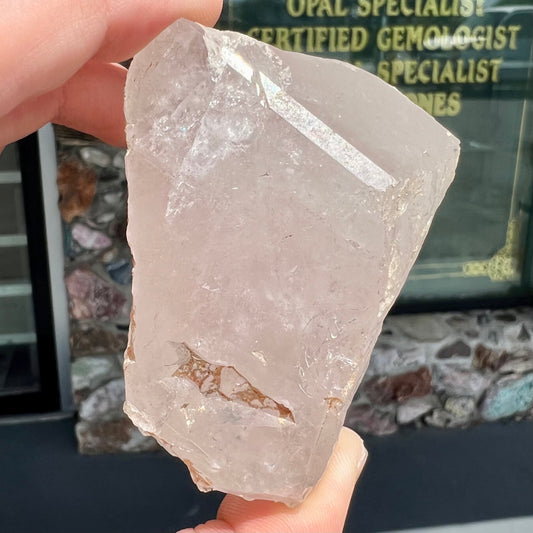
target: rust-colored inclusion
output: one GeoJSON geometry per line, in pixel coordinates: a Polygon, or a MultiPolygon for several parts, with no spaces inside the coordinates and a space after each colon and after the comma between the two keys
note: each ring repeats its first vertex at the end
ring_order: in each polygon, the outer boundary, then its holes
{"type": "Polygon", "coordinates": [[[194,482],[200,489],[204,491],[211,490],[213,487],[213,483],[206,477],[201,475],[194,467],[191,461],[184,459],[183,460],[188,468],[191,476],[194,482]]]}
{"type": "Polygon", "coordinates": [[[127,361],[134,362],[135,360],[135,354],[133,350],[133,348],[130,344],[126,350],[124,356],[127,361]]]}
{"type": "Polygon", "coordinates": [[[206,395],[215,394],[229,401],[238,401],[243,402],[255,409],[263,410],[268,412],[275,416],[294,422],[294,418],[292,413],[289,408],[265,395],[251,384],[232,366],[215,365],[207,362],[201,358],[187,346],[185,346],[190,356],[187,362],[179,367],[173,374],[173,376],[187,379],[196,384],[201,392],[206,395]],[[230,394],[225,394],[221,389],[221,383],[222,373],[224,369],[229,369],[238,375],[242,380],[237,389],[238,390],[232,390],[230,394]]]}
{"type": "Polygon", "coordinates": [[[125,352],[124,356],[126,360],[131,362],[135,362],[136,358],[133,348],[133,340],[136,324],[134,314],[134,307],[132,306],[130,314],[130,341],[125,352]]]}
{"type": "Polygon", "coordinates": [[[333,410],[337,412],[339,412],[343,405],[343,401],[339,398],[335,397],[327,397],[323,399],[327,402],[328,408],[328,410],[333,410]]]}

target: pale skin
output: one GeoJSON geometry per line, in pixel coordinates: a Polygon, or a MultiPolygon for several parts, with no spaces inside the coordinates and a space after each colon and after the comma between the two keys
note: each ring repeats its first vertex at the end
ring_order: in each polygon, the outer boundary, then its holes
{"type": "MultiPolygon", "coordinates": [[[[123,100],[126,70],[117,63],[131,57],[180,16],[212,26],[220,14],[222,0],[45,0],[0,0],[0,35],[4,36],[0,50],[0,153],[4,146],[29,134],[48,122],[58,123],[93,135],[115,146],[125,146],[123,100]]],[[[248,502],[236,496],[227,495],[220,506],[216,519],[180,533],[341,533],[352,494],[367,456],[362,440],[351,430],[343,428],[326,470],[321,479],[302,504],[291,509],[282,504],[265,501],[248,502]]]]}

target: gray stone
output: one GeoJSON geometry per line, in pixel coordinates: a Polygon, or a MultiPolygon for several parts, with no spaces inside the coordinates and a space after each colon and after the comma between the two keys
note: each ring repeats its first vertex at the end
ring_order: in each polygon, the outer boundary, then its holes
{"type": "Polygon", "coordinates": [[[531,337],[526,326],[522,323],[518,323],[514,324],[510,324],[504,328],[504,336],[508,343],[512,346],[516,345],[520,345],[529,341],[531,337]]]}
{"type": "Polygon", "coordinates": [[[124,162],[125,150],[119,150],[121,151],[117,152],[113,158],[113,166],[120,169],[124,169],[125,165],[124,162]]]}
{"type": "Polygon", "coordinates": [[[111,356],[89,356],[79,358],[73,361],[71,366],[72,386],[75,392],[85,389],[93,390],[106,382],[119,377],[122,375],[122,370],[115,357],[111,356]]]}
{"type": "Polygon", "coordinates": [[[520,358],[533,359],[533,348],[531,347],[521,347],[513,351],[513,357],[518,358],[520,358]]]}
{"type": "Polygon", "coordinates": [[[114,262],[118,259],[121,254],[121,250],[119,246],[115,245],[111,249],[103,251],[99,257],[102,263],[110,263],[114,262]]]}
{"type": "Polygon", "coordinates": [[[471,417],[457,417],[452,413],[444,409],[435,409],[428,415],[424,418],[424,422],[428,425],[435,427],[441,428],[452,427],[465,427],[469,425],[472,421],[471,417]]]}
{"type": "Polygon", "coordinates": [[[71,228],[66,225],[64,227],[64,249],[66,257],[71,259],[76,258],[80,256],[86,252],[80,245],[73,237],[71,230],[71,228]]]}
{"type": "Polygon", "coordinates": [[[450,344],[444,346],[437,352],[436,357],[440,359],[448,359],[454,357],[467,357],[470,355],[471,351],[470,347],[462,340],[458,340],[450,344]]]}
{"type": "Polygon", "coordinates": [[[377,346],[373,350],[366,376],[375,375],[384,375],[392,373],[400,366],[399,359],[400,361],[400,356],[398,350],[389,346],[377,346]]]}
{"type": "Polygon", "coordinates": [[[424,350],[422,347],[404,350],[400,351],[389,346],[376,346],[372,354],[368,372],[369,375],[393,375],[415,370],[426,364],[426,358],[424,350]]]}
{"type": "Polygon", "coordinates": [[[115,213],[111,212],[102,212],[104,213],[97,214],[95,215],[93,220],[99,227],[104,226],[108,224],[115,219],[115,213]]]}
{"type": "Polygon", "coordinates": [[[471,417],[474,413],[476,409],[476,403],[474,399],[470,397],[465,396],[461,397],[453,397],[447,398],[445,402],[444,409],[453,415],[457,419],[467,419],[471,417]]]}
{"type": "Polygon", "coordinates": [[[533,374],[529,374],[518,378],[507,376],[500,379],[487,393],[482,405],[481,412],[484,419],[489,420],[495,420],[512,416],[526,411],[532,407],[533,401],[533,374]]]}
{"type": "Polygon", "coordinates": [[[481,312],[477,317],[477,321],[478,325],[482,326],[486,326],[487,325],[491,322],[491,318],[488,312],[481,312]]]}
{"type": "Polygon", "coordinates": [[[450,328],[458,337],[469,336],[468,332],[472,333],[477,330],[478,324],[477,326],[476,315],[469,313],[449,314],[437,314],[434,316],[440,317],[450,328]]]}
{"type": "Polygon", "coordinates": [[[103,195],[103,198],[105,202],[111,205],[116,205],[120,203],[124,198],[124,192],[122,191],[112,191],[114,192],[109,192],[103,195]]]}
{"type": "Polygon", "coordinates": [[[91,225],[100,229],[105,229],[108,224],[117,219],[125,218],[126,200],[125,184],[114,179],[107,182],[98,181],[97,193],[89,211],[86,216],[91,225]]]}
{"type": "Polygon", "coordinates": [[[419,315],[407,315],[390,317],[390,324],[393,324],[408,337],[421,342],[432,342],[439,341],[445,338],[449,332],[449,328],[444,323],[438,316],[427,314],[421,314],[419,315]]]}
{"type": "Polygon", "coordinates": [[[513,373],[518,374],[522,374],[528,372],[533,371],[533,357],[517,357],[511,359],[504,364],[499,370],[500,373],[505,374],[513,373]]]}
{"type": "Polygon", "coordinates": [[[522,324],[519,332],[517,336],[517,340],[522,342],[526,342],[530,340],[531,336],[528,330],[524,324],[522,324]]]}
{"type": "Polygon", "coordinates": [[[79,411],[79,415],[81,419],[89,422],[100,421],[107,421],[119,419],[123,416],[124,390],[124,383],[122,379],[117,379],[109,382],[89,395],[81,404],[79,411]]]}
{"type": "Polygon", "coordinates": [[[440,403],[437,397],[433,395],[429,395],[421,398],[411,398],[399,405],[397,409],[396,420],[400,425],[410,424],[433,409],[439,407],[440,403]]]}
{"type": "Polygon", "coordinates": [[[111,157],[105,152],[97,148],[88,146],[80,149],[80,155],[84,162],[91,165],[95,165],[101,167],[108,167],[111,163],[111,157]]]}
{"type": "Polygon", "coordinates": [[[122,259],[120,260],[106,265],[106,269],[108,273],[112,280],[121,285],[130,285],[132,282],[132,264],[131,260],[127,259],[122,259]]]}
{"type": "Polygon", "coordinates": [[[434,386],[436,390],[446,392],[448,396],[469,396],[478,399],[492,381],[489,377],[475,370],[444,364],[439,365],[435,364],[433,368],[434,386]]]}
{"type": "Polygon", "coordinates": [[[495,345],[497,345],[499,342],[500,337],[499,336],[498,332],[495,330],[490,330],[488,333],[487,338],[489,342],[495,345]]]}
{"type": "Polygon", "coordinates": [[[448,317],[445,319],[446,323],[454,329],[459,329],[463,328],[467,326],[471,323],[470,317],[464,314],[457,314],[448,317]]]}
{"type": "Polygon", "coordinates": [[[504,313],[498,313],[494,314],[494,317],[497,321],[505,323],[509,323],[516,322],[517,318],[515,314],[510,312],[506,312],[504,313]]]}

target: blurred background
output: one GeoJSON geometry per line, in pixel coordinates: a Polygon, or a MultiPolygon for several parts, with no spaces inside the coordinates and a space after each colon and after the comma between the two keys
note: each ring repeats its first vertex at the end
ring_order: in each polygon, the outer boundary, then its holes
{"type": "MultiPolygon", "coordinates": [[[[462,151],[456,178],[438,212],[421,253],[375,347],[368,372],[349,410],[345,422],[363,435],[371,455],[352,501],[346,531],[369,532],[404,531],[533,532],[533,221],[533,134],[532,87],[533,4],[529,1],[478,1],[262,0],[226,0],[219,28],[242,32],[285,49],[347,61],[376,74],[397,87],[461,139],[462,151]]],[[[124,152],[70,129],[47,127],[3,150],[0,160],[0,532],[170,532],[214,517],[221,494],[199,494],[182,463],[162,452],[151,438],[143,437],[123,415],[124,386],[121,366],[128,332],[132,262],[125,236],[127,218],[124,152]]]]}

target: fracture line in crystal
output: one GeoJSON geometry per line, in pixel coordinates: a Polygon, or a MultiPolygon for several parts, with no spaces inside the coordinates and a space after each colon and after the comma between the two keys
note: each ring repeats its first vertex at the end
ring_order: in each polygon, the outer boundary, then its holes
{"type": "MultiPolygon", "coordinates": [[[[353,146],[287,93],[267,76],[260,71],[259,77],[270,108],[292,126],[324,152],[365,184],[379,190],[384,191],[389,187],[396,185],[397,181],[391,176],[353,146]]],[[[254,70],[240,55],[227,48],[223,54],[225,60],[230,67],[252,84],[254,70]]]]}

